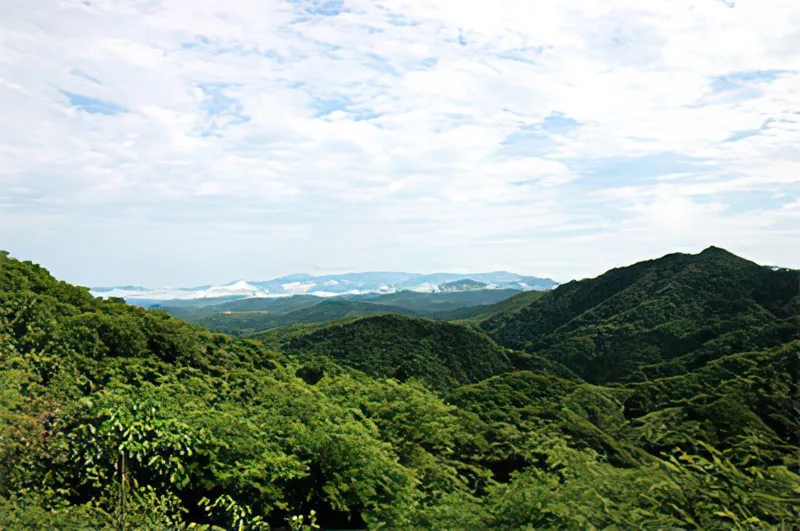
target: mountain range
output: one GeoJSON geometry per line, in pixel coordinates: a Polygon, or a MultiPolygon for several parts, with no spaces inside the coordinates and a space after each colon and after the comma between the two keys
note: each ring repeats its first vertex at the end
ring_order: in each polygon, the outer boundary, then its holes
{"type": "Polygon", "coordinates": [[[221,285],[207,285],[188,288],[153,288],[129,285],[91,288],[93,295],[104,297],[120,297],[132,303],[146,306],[158,301],[182,300],[215,303],[222,301],[258,297],[279,297],[306,294],[324,297],[373,293],[393,293],[405,290],[428,293],[469,291],[481,289],[510,289],[520,291],[553,289],[559,284],[548,278],[543,278],[500,271],[472,274],[442,273],[422,274],[395,272],[371,272],[338,274],[315,276],[304,274],[292,274],[265,281],[254,281],[240,280],[221,285]]]}
{"type": "Polygon", "coordinates": [[[422,292],[406,290],[389,293],[371,293],[325,297],[310,295],[296,295],[277,297],[260,297],[220,301],[209,299],[166,301],[159,304],[151,303],[149,308],[163,310],[178,318],[203,325],[212,330],[237,335],[246,335],[284,326],[318,323],[345,318],[363,317],[370,315],[393,314],[442,320],[452,320],[469,318],[490,311],[493,305],[502,303],[510,299],[531,301],[547,292],[538,290],[520,291],[513,289],[484,289],[485,284],[472,281],[458,281],[458,285],[446,284],[438,292],[422,292]],[[475,289],[464,289],[465,286],[475,286],[475,289]]]}

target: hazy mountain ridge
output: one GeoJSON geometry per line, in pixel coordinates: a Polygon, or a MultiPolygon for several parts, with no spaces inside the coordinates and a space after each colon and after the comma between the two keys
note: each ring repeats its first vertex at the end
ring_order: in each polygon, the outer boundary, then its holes
{"type": "Polygon", "coordinates": [[[157,307],[181,319],[203,325],[212,330],[239,335],[251,334],[279,327],[323,322],[349,317],[362,317],[370,315],[389,314],[424,317],[440,320],[450,320],[474,316],[482,313],[492,306],[520,293],[538,296],[545,292],[538,291],[522,292],[512,289],[468,289],[428,293],[406,290],[393,293],[372,293],[331,297],[320,297],[312,295],[299,295],[269,298],[262,297],[232,300],[215,304],[200,304],[200,301],[171,301],[157,307]]]}
{"type": "Polygon", "coordinates": [[[558,284],[551,279],[499,271],[495,272],[469,274],[447,273],[420,274],[396,272],[377,272],[351,273],[315,276],[304,274],[292,274],[265,281],[253,281],[241,280],[217,286],[200,286],[193,288],[150,288],[139,286],[117,286],[92,288],[92,293],[97,296],[108,297],[121,297],[135,304],[148,305],[155,301],[252,298],[258,297],[271,298],[305,294],[325,297],[371,293],[393,293],[406,290],[431,293],[443,291],[462,291],[466,289],[514,289],[519,291],[534,290],[547,290],[555,288],[558,284]]]}

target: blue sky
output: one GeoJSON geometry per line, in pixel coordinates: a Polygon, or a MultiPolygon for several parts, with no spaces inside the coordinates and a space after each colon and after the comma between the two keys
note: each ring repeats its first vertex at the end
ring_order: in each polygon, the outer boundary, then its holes
{"type": "Polygon", "coordinates": [[[606,0],[459,2],[455,0],[224,0],[121,2],[94,0],[87,2],[14,2],[0,7],[0,92],[0,246],[18,257],[38,261],[62,279],[83,284],[197,285],[243,278],[260,280],[281,274],[381,270],[470,272],[503,269],[564,280],[596,275],[609,268],[676,251],[699,251],[712,243],[762,263],[800,267],[800,8],[793,0],[676,0],[669,2],[606,0]]]}

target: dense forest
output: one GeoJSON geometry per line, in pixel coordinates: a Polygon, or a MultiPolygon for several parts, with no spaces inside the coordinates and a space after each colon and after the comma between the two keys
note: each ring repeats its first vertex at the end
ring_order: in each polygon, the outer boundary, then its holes
{"type": "Polygon", "coordinates": [[[523,293],[447,322],[409,315],[333,315],[334,322],[293,323],[247,337],[234,337],[176,318],[166,312],[93,297],[87,289],[55,280],[43,267],[0,254],[0,530],[191,529],[598,529],[792,529],[800,520],[800,272],[761,266],[714,247],[696,255],[677,254],[612,270],[597,278],[571,282],[542,295],[523,293]]]}

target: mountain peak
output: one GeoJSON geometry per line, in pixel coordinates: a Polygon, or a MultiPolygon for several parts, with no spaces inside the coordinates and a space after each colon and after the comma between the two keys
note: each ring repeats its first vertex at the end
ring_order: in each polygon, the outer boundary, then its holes
{"type": "Polygon", "coordinates": [[[703,250],[699,255],[725,255],[736,256],[730,252],[725,249],[718,247],[712,245],[703,250]]]}
{"type": "Polygon", "coordinates": [[[747,259],[737,255],[723,248],[713,246],[709,246],[697,255],[698,257],[706,260],[710,260],[721,266],[729,266],[738,267],[755,266],[756,264],[747,259]]]}

